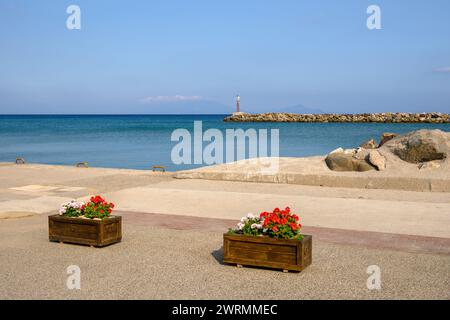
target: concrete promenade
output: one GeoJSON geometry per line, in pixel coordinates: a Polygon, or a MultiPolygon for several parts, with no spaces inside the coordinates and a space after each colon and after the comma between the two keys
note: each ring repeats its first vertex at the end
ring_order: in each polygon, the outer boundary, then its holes
{"type": "MultiPolygon", "coordinates": [[[[42,215],[21,219],[9,219],[0,221],[0,299],[308,299],[450,299],[450,255],[411,252],[332,243],[315,238],[313,246],[313,264],[301,273],[285,273],[278,271],[253,268],[239,268],[222,264],[222,231],[173,229],[169,226],[156,227],[125,216],[124,237],[121,243],[100,249],[74,245],[48,242],[46,217],[42,215]],[[66,286],[67,277],[66,268],[74,264],[81,268],[81,290],[69,290],[66,286]],[[368,275],[366,271],[369,265],[378,265],[381,270],[381,290],[368,290],[366,286],[368,275]]],[[[187,225],[186,219],[180,218],[187,225]]]]}
{"type": "Polygon", "coordinates": [[[145,213],[158,213],[238,220],[243,215],[249,212],[257,213],[277,207],[289,206],[300,215],[305,226],[310,226],[425,236],[450,238],[450,192],[419,192],[379,189],[337,188],[284,184],[199,180],[195,179],[173,179],[171,173],[164,174],[147,171],[107,169],[36,165],[2,165],[0,169],[0,218],[27,216],[56,211],[60,204],[73,198],[84,199],[93,194],[100,194],[116,203],[118,210],[145,213]]]}
{"type": "Polygon", "coordinates": [[[72,298],[91,299],[96,297],[125,299],[255,298],[261,299],[344,298],[370,299],[389,298],[429,298],[450,299],[450,194],[446,192],[424,192],[383,189],[367,189],[267,183],[188,179],[174,179],[172,173],[153,173],[149,171],[67,167],[61,166],[0,164],[0,299],[29,298],[72,298]],[[239,269],[221,264],[222,234],[247,212],[256,213],[288,205],[301,217],[305,232],[314,236],[313,265],[299,274],[249,268],[239,269]],[[55,213],[60,203],[74,198],[83,199],[97,193],[116,203],[117,213],[124,217],[124,236],[123,243],[100,249],[48,242],[47,215],[55,213]],[[71,264],[78,264],[83,271],[82,290],[75,292],[65,288],[65,268],[71,264]],[[380,266],[382,273],[382,291],[371,291],[366,288],[367,267],[374,264],[380,266]],[[267,281],[273,290],[266,291],[267,281]]]}

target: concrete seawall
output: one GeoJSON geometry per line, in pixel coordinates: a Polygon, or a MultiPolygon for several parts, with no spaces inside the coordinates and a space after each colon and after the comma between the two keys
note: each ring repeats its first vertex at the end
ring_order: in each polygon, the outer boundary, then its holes
{"type": "Polygon", "coordinates": [[[280,168],[275,174],[262,174],[256,160],[245,160],[233,163],[225,164],[178,172],[174,173],[174,178],[183,179],[198,179],[231,181],[277,183],[316,186],[373,189],[385,189],[426,192],[450,192],[450,176],[441,171],[429,172],[421,172],[411,165],[404,163],[405,170],[358,172],[338,172],[329,170],[321,157],[310,157],[306,158],[280,158],[280,168]]]}
{"type": "Polygon", "coordinates": [[[426,192],[450,192],[450,181],[443,179],[417,178],[405,177],[374,177],[340,176],[305,174],[291,172],[289,173],[279,173],[275,175],[265,175],[234,172],[216,172],[212,171],[204,172],[195,172],[183,171],[175,174],[174,177],[180,179],[196,179],[217,180],[230,181],[253,182],[275,183],[296,184],[300,185],[349,188],[378,189],[385,189],[426,192]]]}

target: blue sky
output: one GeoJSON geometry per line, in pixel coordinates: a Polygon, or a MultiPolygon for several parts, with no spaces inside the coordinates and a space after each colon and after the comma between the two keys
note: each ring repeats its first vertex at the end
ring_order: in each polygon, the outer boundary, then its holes
{"type": "Polygon", "coordinates": [[[233,96],[240,93],[242,110],[250,112],[291,110],[297,105],[329,112],[437,111],[450,113],[450,0],[397,0],[369,1],[361,0],[281,1],[226,0],[114,1],[110,0],[80,1],[42,1],[0,0],[0,113],[229,113],[233,111],[233,96]],[[382,30],[368,30],[366,26],[367,8],[371,3],[381,7],[382,30]],[[66,29],[67,8],[71,3],[81,7],[81,30],[66,29]]]}

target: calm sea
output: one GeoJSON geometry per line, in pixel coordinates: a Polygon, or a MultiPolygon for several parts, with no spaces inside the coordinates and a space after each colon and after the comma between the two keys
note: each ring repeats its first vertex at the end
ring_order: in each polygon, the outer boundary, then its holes
{"type": "Polygon", "coordinates": [[[18,157],[24,157],[27,162],[72,165],[78,162],[87,161],[92,167],[106,167],[148,169],[153,165],[165,165],[169,170],[173,171],[198,167],[198,165],[174,165],[171,160],[171,150],[176,143],[170,140],[172,131],[178,128],[187,128],[192,134],[194,120],[203,121],[203,129],[216,128],[220,130],[242,128],[269,129],[278,128],[280,135],[280,155],[292,157],[322,155],[340,146],[346,148],[354,147],[371,138],[378,139],[382,132],[404,133],[423,128],[436,128],[450,132],[450,124],[418,124],[306,123],[227,123],[223,122],[224,115],[57,115],[30,115],[24,116],[0,115],[0,162],[12,162],[18,157]]]}

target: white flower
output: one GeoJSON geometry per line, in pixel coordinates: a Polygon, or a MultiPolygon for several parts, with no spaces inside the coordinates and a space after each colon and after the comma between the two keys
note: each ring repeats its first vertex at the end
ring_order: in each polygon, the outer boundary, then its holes
{"type": "Polygon", "coordinates": [[[240,223],[237,224],[238,230],[242,230],[245,225],[246,224],[240,223]]]}
{"type": "Polygon", "coordinates": [[[241,223],[243,223],[247,222],[248,219],[245,217],[241,218],[240,222],[241,220],[241,223]]]}
{"type": "Polygon", "coordinates": [[[84,204],[83,202],[79,202],[75,200],[71,200],[71,201],[61,204],[59,211],[59,214],[62,215],[66,213],[67,209],[81,209],[81,208],[84,204]]]}
{"type": "Polygon", "coordinates": [[[248,219],[254,219],[255,217],[252,213],[248,213],[247,216],[248,219]]]}
{"type": "Polygon", "coordinates": [[[79,202],[75,200],[72,200],[64,205],[67,206],[65,207],[77,209],[81,208],[84,204],[83,202],[79,202]]]}

